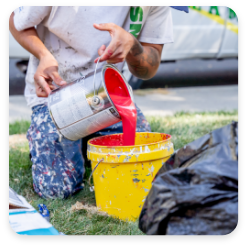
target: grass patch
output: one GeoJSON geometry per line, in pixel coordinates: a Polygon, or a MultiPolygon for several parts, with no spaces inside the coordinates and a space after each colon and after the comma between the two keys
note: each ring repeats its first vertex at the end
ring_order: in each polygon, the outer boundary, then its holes
{"type": "MultiPolygon", "coordinates": [[[[71,211],[71,206],[75,204],[78,201],[88,205],[95,206],[95,197],[94,192],[90,192],[89,187],[86,185],[85,189],[73,196],[65,200],[58,199],[54,200],[45,200],[39,197],[33,190],[31,168],[32,164],[29,158],[29,152],[28,143],[27,141],[23,143],[15,145],[15,147],[10,149],[9,154],[9,185],[19,194],[25,197],[28,202],[35,208],[38,210],[37,205],[42,203],[46,205],[50,212],[50,220],[52,225],[58,230],[68,235],[144,235],[138,228],[138,222],[126,222],[107,216],[103,216],[99,214],[92,214],[85,210],[71,211]]],[[[86,168],[88,178],[90,173],[89,168],[86,168]]]]}
{"type": "Polygon", "coordinates": [[[22,120],[24,121],[17,121],[13,123],[10,123],[9,126],[9,135],[17,134],[21,134],[26,133],[30,125],[30,121],[22,120]]]}
{"type": "Polygon", "coordinates": [[[238,121],[238,110],[227,112],[228,111],[208,112],[191,113],[181,112],[177,113],[173,116],[163,117],[158,117],[148,116],[147,119],[151,126],[152,132],[157,132],[171,134],[172,136],[172,141],[174,144],[174,148],[178,149],[182,147],[186,144],[193,141],[198,138],[210,132],[215,129],[219,128],[228,124],[234,121],[238,121]]]}
{"type": "MultiPolygon", "coordinates": [[[[95,206],[95,198],[94,193],[89,191],[88,186],[77,194],[65,200],[55,199],[57,200],[44,200],[34,193],[32,184],[31,163],[29,156],[29,150],[27,141],[12,147],[9,152],[9,184],[17,193],[23,195],[31,205],[37,209],[37,205],[41,203],[46,204],[50,212],[51,224],[58,230],[68,235],[140,235],[144,234],[138,228],[138,222],[126,222],[107,216],[103,216],[95,213],[93,214],[84,209],[77,211],[71,211],[71,206],[78,201],[86,204],[95,206]]],[[[238,121],[238,111],[234,111],[228,112],[221,111],[217,112],[191,113],[180,112],[171,117],[147,117],[153,132],[162,132],[171,134],[175,148],[175,150],[213,130],[228,124],[232,121],[238,121]]],[[[21,133],[25,133],[29,126],[29,122],[18,122],[10,124],[10,134],[21,133]]],[[[87,179],[91,170],[87,167],[87,179]]]]}

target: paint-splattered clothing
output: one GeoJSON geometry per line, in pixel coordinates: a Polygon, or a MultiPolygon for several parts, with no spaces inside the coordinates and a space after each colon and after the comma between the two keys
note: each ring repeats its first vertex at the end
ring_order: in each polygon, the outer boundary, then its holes
{"type": "Polygon", "coordinates": [[[75,141],[64,139],[60,142],[60,136],[54,124],[51,119],[48,109],[46,105],[38,105],[32,108],[33,112],[31,118],[31,124],[29,130],[28,128],[27,137],[29,144],[30,151],[32,158],[32,171],[34,191],[44,198],[55,198],[57,197],[64,198],[82,188],[81,184],[83,179],[84,169],[83,165],[84,161],[81,152],[81,140],[75,141]]]}
{"type": "MultiPolygon", "coordinates": [[[[82,140],[72,141],[65,138],[61,139],[56,127],[52,121],[46,104],[38,105],[32,108],[33,112],[31,118],[31,124],[28,130],[27,135],[33,165],[32,166],[33,186],[36,193],[43,198],[66,198],[83,188],[82,184],[84,172],[84,159],[82,155],[82,140]]],[[[136,131],[141,132],[150,131],[150,126],[141,111],[137,107],[137,126],[136,131]]],[[[102,135],[118,133],[122,132],[122,121],[116,124],[102,130],[95,135],[102,135]]]]}

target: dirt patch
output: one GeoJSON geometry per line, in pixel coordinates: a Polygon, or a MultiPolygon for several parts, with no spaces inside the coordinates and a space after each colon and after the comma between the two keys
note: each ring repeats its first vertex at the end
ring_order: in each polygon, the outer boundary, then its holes
{"type": "Polygon", "coordinates": [[[81,210],[83,209],[87,211],[89,215],[96,214],[105,216],[109,215],[106,212],[100,211],[99,210],[96,206],[93,206],[85,204],[82,202],[78,202],[78,201],[73,205],[71,207],[71,211],[76,211],[81,210]]]}
{"type": "Polygon", "coordinates": [[[9,148],[16,148],[16,147],[24,144],[25,145],[26,145],[28,141],[26,137],[26,134],[13,134],[15,135],[10,135],[9,138],[9,148]]]}

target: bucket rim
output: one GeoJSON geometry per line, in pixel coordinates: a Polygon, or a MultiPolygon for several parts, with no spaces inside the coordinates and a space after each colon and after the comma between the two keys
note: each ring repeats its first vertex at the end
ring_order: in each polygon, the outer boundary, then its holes
{"type": "Polygon", "coordinates": [[[167,139],[160,141],[147,144],[143,144],[130,146],[103,146],[90,144],[90,142],[91,140],[99,138],[104,136],[104,137],[108,136],[122,134],[123,136],[123,133],[119,133],[106,135],[101,136],[90,139],[87,143],[88,145],[99,148],[117,148],[115,149],[122,148],[132,148],[137,147],[154,145],[162,143],[166,141],[171,141],[172,136],[170,134],[155,132],[136,132],[137,134],[142,133],[155,134],[153,133],[160,134],[164,134],[170,137],[167,138],[167,139]]]}

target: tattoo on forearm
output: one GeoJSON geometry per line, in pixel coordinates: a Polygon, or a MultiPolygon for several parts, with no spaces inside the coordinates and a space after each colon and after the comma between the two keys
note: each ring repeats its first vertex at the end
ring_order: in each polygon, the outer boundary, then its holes
{"type": "Polygon", "coordinates": [[[136,75],[144,78],[148,75],[149,71],[148,67],[147,66],[143,66],[140,64],[143,64],[145,60],[144,55],[141,55],[138,61],[134,63],[129,63],[133,70],[136,74],[136,75]]]}
{"type": "Polygon", "coordinates": [[[131,68],[133,74],[141,78],[145,78],[149,77],[149,73],[150,75],[158,65],[160,61],[159,54],[157,50],[155,48],[151,47],[147,47],[145,52],[144,47],[136,40],[135,44],[130,51],[130,54],[136,59],[131,59],[128,63],[131,68]],[[150,68],[152,67],[156,67],[154,69],[150,68]]]}
{"type": "Polygon", "coordinates": [[[133,70],[134,68],[134,70],[137,74],[138,75],[141,77],[145,78],[148,74],[148,72],[149,72],[147,67],[143,66],[134,66],[133,70]]]}
{"type": "Polygon", "coordinates": [[[144,50],[142,45],[138,42],[132,47],[131,52],[134,57],[135,57],[143,53],[143,49],[144,50]]]}
{"type": "Polygon", "coordinates": [[[150,48],[150,52],[147,56],[147,60],[146,61],[152,66],[156,66],[159,61],[158,53],[154,48],[150,48]]]}

